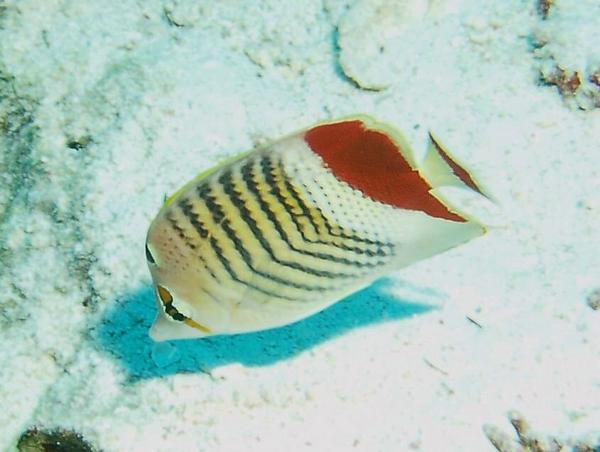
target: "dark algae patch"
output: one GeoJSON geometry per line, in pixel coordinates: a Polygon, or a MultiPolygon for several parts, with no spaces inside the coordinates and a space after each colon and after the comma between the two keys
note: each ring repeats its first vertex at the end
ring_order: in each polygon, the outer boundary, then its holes
{"type": "Polygon", "coordinates": [[[96,452],[97,450],[84,440],[81,434],[72,431],[60,429],[48,430],[43,430],[33,427],[25,432],[18,441],[17,448],[18,452],[96,452]]]}

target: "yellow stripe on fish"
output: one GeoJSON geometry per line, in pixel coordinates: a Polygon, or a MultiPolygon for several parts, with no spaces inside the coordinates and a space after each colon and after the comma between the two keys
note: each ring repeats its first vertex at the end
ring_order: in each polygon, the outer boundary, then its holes
{"type": "Polygon", "coordinates": [[[249,332],[286,325],[315,313],[369,284],[385,274],[446,250],[483,234],[486,230],[479,222],[444,199],[435,189],[443,185],[454,185],[486,196],[472,176],[431,135],[431,145],[422,167],[418,169],[409,146],[397,131],[366,116],[356,116],[318,125],[228,161],[203,173],[186,185],[167,201],[150,226],[146,244],[146,257],[156,287],[159,315],[151,330],[154,340],[164,340],[249,332]]]}

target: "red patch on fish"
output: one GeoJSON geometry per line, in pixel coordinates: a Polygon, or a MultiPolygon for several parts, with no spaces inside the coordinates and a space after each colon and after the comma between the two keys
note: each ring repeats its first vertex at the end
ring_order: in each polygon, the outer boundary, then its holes
{"type": "Polygon", "coordinates": [[[361,120],[349,120],[348,121],[317,126],[307,131],[304,138],[313,151],[321,157],[326,165],[336,177],[375,200],[399,208],[421,211],[431,216],[464,223],[465,219],[447,209],[442,203],[429,193],[431,187],[407,161],[402,154],[402,150],[382,131],[367,129],[361,120]]]}

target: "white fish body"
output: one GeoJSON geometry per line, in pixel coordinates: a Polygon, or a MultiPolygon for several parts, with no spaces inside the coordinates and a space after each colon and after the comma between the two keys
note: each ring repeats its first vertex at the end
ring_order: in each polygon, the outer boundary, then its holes
{"type": "Polygon", "coordinates": [[[318,125],[226,162],[198,176],[168,200],[150,226],[146,246],[148,263],[156,288],[159,314],[150,334],[156,340],[165,340],[249,332],[286,325],[316,313],[388,273],[451,248],[483,234],[486,228],[472,217],[458,209],[436,192],[437,187],[451,185],[458,186],[485,196],[468,172],[431,137],[431,145],[422,167],[418,169],[408,145],[398,132],[368,117],[356,116],[318,125]]]}

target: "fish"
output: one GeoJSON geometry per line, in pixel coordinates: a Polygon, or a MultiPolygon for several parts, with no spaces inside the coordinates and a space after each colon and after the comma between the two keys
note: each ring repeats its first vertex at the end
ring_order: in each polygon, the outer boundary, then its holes
{"type": "Polygon", "coordinates": [[[482,197],[490,197],[470,172],[430,132],[428,149],[420,166],[406,140],[396,128],[366,115],[356,115],[318,124],[227,160],[200,174],[167,199],[149,227],[145,248],[146,258],[154,284],[158,313],[149,335],[157,341],[246,333],[275,328],[293,323],[319,312],[388,274],[483,235],[489,230],[481,221],[445,196],[441,187],[454,187],[482,197]]]}

